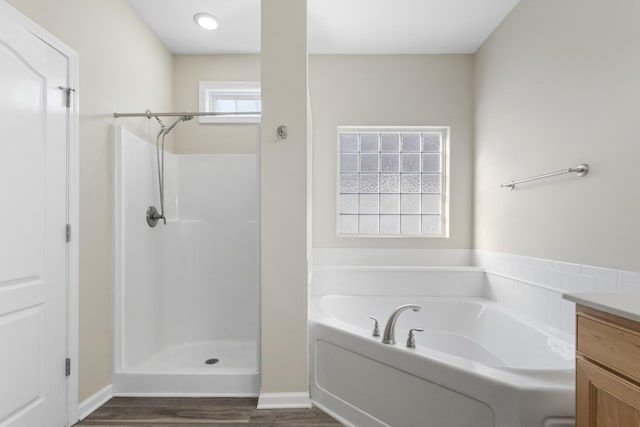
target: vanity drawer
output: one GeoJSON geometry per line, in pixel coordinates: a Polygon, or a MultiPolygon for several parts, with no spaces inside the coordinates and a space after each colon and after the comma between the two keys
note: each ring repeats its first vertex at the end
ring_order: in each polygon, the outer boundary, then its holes
{"type": "Polygon", "coordinates": [[[621,373],[640,381],[640,332],[612,324],[606,320],[578,314],[577,319],[577,350],[586,356],[621,373]]]}

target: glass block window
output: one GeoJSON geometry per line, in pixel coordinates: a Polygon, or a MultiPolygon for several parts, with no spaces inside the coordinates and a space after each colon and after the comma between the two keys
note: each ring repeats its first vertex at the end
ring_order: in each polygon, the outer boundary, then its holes
{"type": "Polygon", "coordinates": [[[448,237],[448,127],[395,127],[381,128],[359,127],[338,127],[338,182],[337,233],[343,236],[443,237],[448,237]]]}
{"type": "Polygon", "coordinates": [[[200,123],[260,123],[261,101],[261,95],[260,82],[254,81],[201,81],[199,84],[199,103],[200,111],[205,112],[211,112],[232,113],[245,112],[250,114],[233,115],[227,116],[199,116],[200,123]]]}

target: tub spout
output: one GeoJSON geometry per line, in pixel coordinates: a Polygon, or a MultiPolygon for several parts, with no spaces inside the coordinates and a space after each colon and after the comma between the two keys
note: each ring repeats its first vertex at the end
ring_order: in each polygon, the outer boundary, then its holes
{"type": "Polygon", "coordinates": [[[408,309],[412,309],[414,311],[418,311],[421,309],[421,305],[412,304],[407,304],[399,306],[395,309],[389,318],[386,325],[382,339],[382,343],[387,344],[395,344],[395,326],[398,316],[404,311],[408,309]]]}

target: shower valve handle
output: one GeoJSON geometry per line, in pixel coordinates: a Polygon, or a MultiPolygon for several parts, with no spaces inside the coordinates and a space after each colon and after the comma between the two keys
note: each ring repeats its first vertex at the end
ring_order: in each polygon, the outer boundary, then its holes
{"type": "Polygon", "coordinates": [[[409,330],[409,332],[408,339],[406,345],[409,348],[415,348],[416,346],[415,344],[414,331],[418,332],[422,332],[425,330],[422,328],[413,328],[409,330]]]}
{"type": "Polygon", "coordinates": [[[380,334],[378,321],[375,317],[371,316],[368,317],[373,320],[374,320],[375,324],[374,323],[374,328],[372,334],[373,337],[380,337],[380,334]]]}

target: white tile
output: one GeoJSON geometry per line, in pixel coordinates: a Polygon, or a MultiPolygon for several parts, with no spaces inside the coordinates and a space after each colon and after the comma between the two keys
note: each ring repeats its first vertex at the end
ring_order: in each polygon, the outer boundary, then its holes
{"type": "Polygon", "coordinates": [[[516,264],[531,264],[531,258],[525,256],[515,255],[510,255],[511,259],[512,262],[516,264]]]}
{"type": "Polygon", "coordinates": [[[580,265],[578,264],[563,262],[557,261],[553,261],[554,269],[565,272],[578,273],[580,273],[580,265]]]}
{"type": "Polygon", "coordinates": [[[561,289],[562,287],[562,278],[563,274],[561,271],[557,270],[549,270],[548,273],[548,285],[557,288],[561,289]]]}
{"type": "Polygon", "coordinates": [[[502,263],[499,257],[491,256],[490,256],[485,259],[486,264],[486,268],[491,271],[498,272],[499,272],[502,263]]]}
{"type": "Polygon", "coordinates": [[[477,250],[472,252],[472,261],[474,266],[486,268],[488,261],[489,255],[484,251],[479,251],[477,250]]]}
{"type": "Polygon", "coordinates": [[[566,300],[562,300],[561,303],[562,318],[561,319],[561,329],[565,332],[575,337],[575,326],[576,321],[575,316],[575,304],[566,300]]]}
{"type": "Polygon", "coordinates": [[[515,264],[509,261],[504,261],[501,268],[502,268],[502,274],[507,275],[505,276],[510,276],[514,277],[515,275],[515,264]]]}
{"type": "Polygon", "coordinates": [[[592,276],[605,279],[614,280],[618,280],[618,271],[613,269],[603,268],[585,265],[581,265],[581,274],[592,276]]]}
{"type": "Polygon", "coordinates": [[[548,274],[549,270],[547,268],[541,267],[535,267],[534,265],[534,282],[543,285],[548,285],[548,274]]]}
{"type": "Polygon", "coordinates": [[[532,282],[534,279],[534,268],[531,264],[525,263],[515,263],[514,277],[521,279],[525,281],[532,282]]]}
{"type": "Polygon", "coordinates": [[[491,259],[486,261],[485,268],[488,271],[498,274],[503,274],[502,272],[503,270],[502,265],[499,261],[498,259],[491,259]]]}
{"type": "Polygon", "coordinates": [[[577,284],[576,288],[576,292],[581,293],[594,293],[596,290],[596,278],[592,276],[583,275],[579,275],[577,284]]]}
{"type": "Polygon", "coordinates": [[[523,280],[525,275],[524,271],[525,267],[530,267],[532,266],[521,263],[513,263],[513,277],[523,280]]]}
{"type": "Polygon", "coordinates": [[[549,292],[542,288],[537,287],[533,287],[532,300],[532,313],[535,318],[542,322],[547,322],[547,293],[549,292]]]}
{"type": "Polygon", "coordinates": [[[634,283],[640,284],[640,273],[633,272],[620,270],[618,273],[618,280],[623,282],[634,283]]]}
{"type": "Polygon", "coordinates": [[[562,303],[561,294],[557,292],[547,292],[547,320],[548,324],[560,330],[562,326],[562,303]]]}
{"type": "Polygon", "coordinates": [[[499,254],[502,259],[507,262],[513,263],[517,262],[518,256],[505,253],[501,253],[499,254]]]}
{"type": "Polygon", "coordinates": [[[487,278],[486,287],[487,291],[486,293],[486,297],[500,303],[505,303],[509,299],[508,297],[509,289],[507,284],[506,286],[506,279],[499,277],[495,276],[491,276],[487,278]]]}
{"type": "Polygon", "coordinates": [[[620,293],[640,293],[640,284],[638,283],[630,282],[618,281],[617,284],[617,292],[620,293]]]}
{"type": "Polygon", "coordinates": [[[525,312],[528,316],[534,316],[534,287],[525,284],[521,284],[516,287],[517,303],[517,307],[525,312]]]}
{"type": "Polygon", "coordinates": [[[531,264],[535,266],[535,267],[539,267],[549,269],[553,268],[553,262],[554,261],[545,259],[539,258],[531,258],[531,264]]]}
{"type": "Polygon", "coordinates": [[[616,281],[602,278],[597,278],[596,281],[596,292],[601,293],[613,293],[617,292],[617,285],[616,281]]]}
{"type": "Polygon", "coordinates": [[[529,282],[535,282],[535,269],[533,265],[526,265],[524,269],[524,279],[529,282]]]}
{"type": "Polygon", "coordinates": [[[512,263],[513,263],[512,256],[502,253],[492,253],[492,258],[498,262],[503,264],[512,263]]]}
{"type": "Polygon", "coordinates": [[[468,266],[472,265],[472,251],[468,249],[460,249],[458,250],[438,250],[433,252],[435,252],[442,255],[437,258],[445,265],[454,266],[468,266]]]}
{"type": "Polygon", "coordinates": [[[510,279],[502,278],[501,282],[502,290],[501,300],[500,302],[514,308],[518,306],[520,300],[520,296],[521,292],[517,285],[517,283],[510,279]]]}
{"type": "Polygon", "coordinates": [[[493,254],[482,251],[482,252],[476,254],[474,262],[476,262],[478,267],[482,267],[488,270],[493,270],[496,258],[493,254]]]}
{"type": "Polygon", "coordinates": [[[577,287],[578,283],[578,275],[572,273],[566,272],[563,273],[562,284],[562,289],[563,289],[567,292],[576,292],[577,287]]]}

